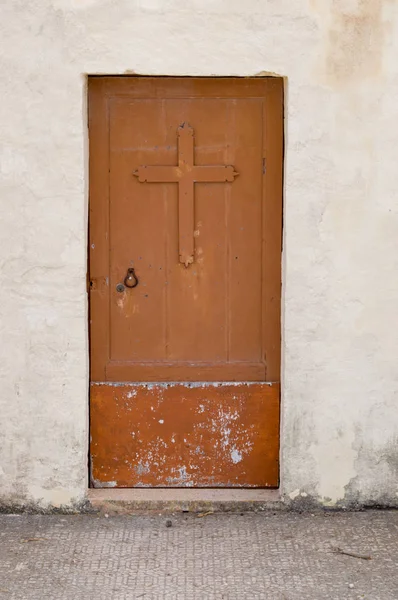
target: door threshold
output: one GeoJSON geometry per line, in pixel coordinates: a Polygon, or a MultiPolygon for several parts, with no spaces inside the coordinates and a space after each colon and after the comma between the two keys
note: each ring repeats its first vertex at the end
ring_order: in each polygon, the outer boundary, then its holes
{"type": "Polygon", "coordinates": [[[103,514],[115,515],[119,514],[152,513],[176,513],[183,512],[196,513],[219,512],[254,512],[280,509],[284,506],[278,489],[209,489],[153,488],[115,489],[104,488],[100,489],[89,489],[87,495],[88,501],[93,509],[103,514]]]}

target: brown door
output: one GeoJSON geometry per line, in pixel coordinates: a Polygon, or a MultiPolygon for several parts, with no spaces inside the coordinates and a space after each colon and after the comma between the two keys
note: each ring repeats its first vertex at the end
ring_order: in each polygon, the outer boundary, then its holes
{"type": "Polygon", "coordinates": [[[251,79],[95,77],[89,79],[90,199],[90,332],[91,356],[90,421],[91,484],[95,487],[135,487],[139,486],[182,487],[274,487],[278,486],[279,424],[281,239],[282,215],[283,87],[280,79],[251,79]]]}

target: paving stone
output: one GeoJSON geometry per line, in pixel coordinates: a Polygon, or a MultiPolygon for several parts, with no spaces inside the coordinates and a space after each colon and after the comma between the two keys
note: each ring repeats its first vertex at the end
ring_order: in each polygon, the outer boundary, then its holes
{"type": "Polygon", "coordinates": [[[213,514],[200,518],[196,515],[152,516],[119,516],[106,518],[102,515],[52,516],[0,516],[0,598],[10,600],[139,600],[246,600],[398,600],[398,512],[367,511],[356,513],[322,513],[301,515],[287,512],[247,514],[213,514]],[[335,552],[336,548],[359,555],[371,556],[371,561],[335,552]],[[171,527],[166,526],[167,518],[173,522],[171,527]]]}

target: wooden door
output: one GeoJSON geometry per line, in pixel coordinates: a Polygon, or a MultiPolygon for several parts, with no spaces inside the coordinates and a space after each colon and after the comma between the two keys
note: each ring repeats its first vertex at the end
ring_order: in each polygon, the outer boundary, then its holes
{"type": "Polygon", "coordinates": [[[89,81],[90,216],[89,269],[91,374],[90,399],[90,429],[91,484],[95,487],[134,487],[138,486],[181,487],[274,487],[278,486],[279,424],[281,243],[282,211],[283,98],[281,79],[92,77],[89,81]]]}

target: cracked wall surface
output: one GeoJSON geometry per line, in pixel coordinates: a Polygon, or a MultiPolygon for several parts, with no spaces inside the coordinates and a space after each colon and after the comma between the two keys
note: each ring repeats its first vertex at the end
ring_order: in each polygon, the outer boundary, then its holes
{"type": "Polygon", "coordinates": [[[0,312],[1,316],[0,365],[0,499],[4,505],[71,506],[84,500],[87,486],[88,402],[87,305],[86,297],[87,183],[86,74],[221,75],[279,74],[286,77],[286,136],[283,295],[282,451],[281,476],[283,497],[291,503],[319,502],[328,505],[398,505],[398,420],[397,416],[398,364],[397,308],[398,302],[398,170],[396,164],[398,141],[398,3],[394,0],[312,0],[297,2],[266,0],[120,0],[14,0],[1,6],[0,201],[0,312]]]}

